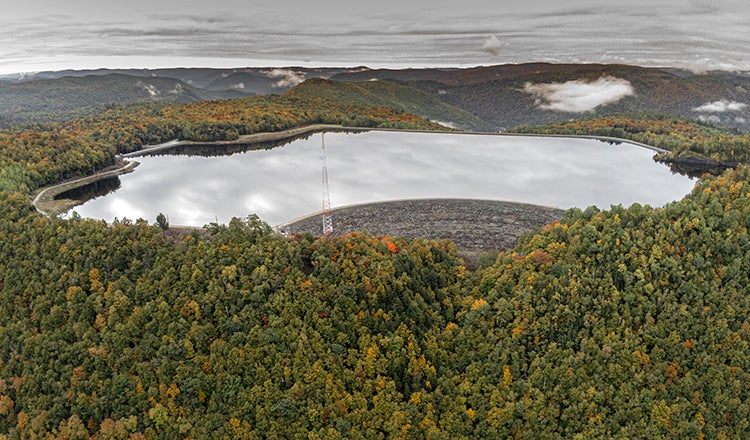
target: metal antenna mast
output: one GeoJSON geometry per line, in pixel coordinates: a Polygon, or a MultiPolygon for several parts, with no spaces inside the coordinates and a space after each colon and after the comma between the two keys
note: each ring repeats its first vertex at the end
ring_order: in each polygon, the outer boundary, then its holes
{"type": "Polygon", "coordinates": [[[325,147],[324,132],[321,133],[322,151],[320,158],[322,162],[322,206],[323,228],[323,237],[331,237],[333,233],[332,215],[329,189],[327,165],[325,147]]]}

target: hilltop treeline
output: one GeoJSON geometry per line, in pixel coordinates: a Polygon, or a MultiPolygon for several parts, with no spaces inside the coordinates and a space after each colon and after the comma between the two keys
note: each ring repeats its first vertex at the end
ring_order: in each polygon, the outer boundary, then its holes
{"type": "MultiPolygon", "coordinates": [[[[79,77],[70,76],[57,78],[47,78],[14,83],[0,80],[0,128],[30,122],[44,122],[59,121],[98,113],[108,105],[119,104],[125,105],[140,102],[184,103],[218,99],[239,98],[249,96],[237,91],[211,91],[194,87],[175,78],[153,77],[142,77],[112,73],[104,75],[91,74],[79,77]]],[[[77,74],[69,71],[68,74],[77,74]]]]}
{"type": "Polygon", "coordinates": [[[23,193],[0,191],[0,432],[13,438],[380,438],[746,438],[750,433],[750,298],[748,294],[750,255],[750,168],[742,167],[715,178],[705,178],[686,199],[658,208],[636,205],[627,208],[570,210],[563,219],[521,239],[519,246],[474,273],[466,271],[451,242],[371,237],[362,233],[331,239],[277,236],[255,217],[209,226],[205,232],[174,236],[144,222],[49,219],[36,214],[23,193]]]}
{"type": "Polygon", "coordinates": [[[316,97],[323,97],[333,100],[363,105],[393,107],[434,120],[450,124],[467,130],[480,131],[489,131],[494,127],[486,122],[469,112],[445,103],[435,97],[420,90],[386,81],[342,82],[316,78],[307,80],[285,93],[286,96],[311,98],[316,97]]]}
{"type": "Polygon", "coordinates": [[[556,134],[607,136],[632,140],[671,151],[667,159],[688,155],[699,156],[720,162],[750,162],[750,135],[741,132],[692,119],[676,116],[643,112],[636,112],[599,116],[558,124],[518,127],[508,131],[512,133],[556,134]]]}
{"type": "Polygon", "coordinates": [[[113,164],[116,154],[139,150],[144,145],[158,143],[177,138],[184,140],[201,141],[233,140],[247,134],[278,131],[302,125],[318,123],[365,127],[431,129],[445,129],[439,125],[402,111],[390,108],[356,105],[319,98],[297,98],[272,96],[222,101],[208,101],[179,105],[157,104],[141,104],[113,107],[92,116],[63,123],[38,124],[0,131],[0,189],[33,188],[74,176],[86,175],[113,164]]]}

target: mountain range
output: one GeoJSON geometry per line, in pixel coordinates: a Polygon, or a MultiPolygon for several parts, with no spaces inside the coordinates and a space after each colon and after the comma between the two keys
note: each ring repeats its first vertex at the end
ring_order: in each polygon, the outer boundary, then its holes
{"type": "Polygon", "coordinates": [[[459,128],[477,131],[501,131],[514,126],[560,122],[594,115],[628,111],[651,111],[686,116],[750,132],[750,74],[718,71],[697,73],[673,68],[648,68],[623,65],[530,63],[467,68],[373,69],[365,67],[343,68],[305,68],[301,67],[216,69],[205,68],[97,70],[47,72],[0,76],[0,124],[5,125],[33,120],[61,118],[68,112],[84,113],[103,105],[151,101],[176,103],[282,93],[350,100],[354,102],[395,107],[459,128]]]}

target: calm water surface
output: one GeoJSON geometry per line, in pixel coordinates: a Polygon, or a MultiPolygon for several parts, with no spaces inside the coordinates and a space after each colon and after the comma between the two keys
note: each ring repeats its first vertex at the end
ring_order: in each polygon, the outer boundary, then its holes
{"type": "MultiPolygon", "coordinates": [[[[628,206],[634,202],[659,206],[681,198],[691,190],[695,182],[652,160],[653,151],[629,144],[611,144],[597,140],[476,135],[368,132],[364,133],[325,133],[331,200],[333,207],[377,201],[418,198],[467,198],[515,201],[565,208],[595,205],[603,209],[615,204],[628,206]]],[[[121,176],[119,188],[105,196],[95,198],[74,209],[82,216],[112,221],[115,217],[153,221],[158,213],[163,212],[173,225],[201,226],[214,221],[224,223],[233,217],[243,217],[254,213],[273,226],[321,210],[321,135],[317,134],[277,148],[228,153],[222,156],[208,157],[186,154],[136,157],[141,164],[133,173],[121,176]]]]}

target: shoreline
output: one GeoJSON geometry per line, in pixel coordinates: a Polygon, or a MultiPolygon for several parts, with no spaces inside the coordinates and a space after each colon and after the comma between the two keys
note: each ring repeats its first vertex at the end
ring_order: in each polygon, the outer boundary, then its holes
{"type": "Polygon", "coordinates": [[[34,197],[32,203],[36,210],[47,217],[56,216],[80,204],[73,200],[68,199],[56,200],[55,197],[60,194],[83,186],[128,173],[133,172],[140,163],[136,161],[124,161],[122,165],[118,168],[75,179],[58,183],[53,185],[41,188],[34,197]]]}
{"type": "Polygon", "coordinates": [[[372,127],[356,127],[326,124],[313,124],[275,132],[264,132],[241,136],[237,139],[224,141],[193,141],[173,139],[164,143],[144,146],[141,150],[121,155],[122,158],[140,156],[154,152],[186,145],[215,145],[219,146],[234,145],[242,145],[276,141],[282,140],[305,134],[328,130],[335,131],[372,131],[429,134],[446,134],[486,136],[524,137],[590,139],[607,142],[627,143],[659,153],[669,153],[668,150],[631,140],[606,136],[558,134],[544,134],[497,132],[453,131],[382,128],[372,127]]]}
{"type": "MultiPolygon", "coordinates": [[[[140,150],[118,156],[118,160],[128,158],[136,157],[181,146],[192,145],[214,145],[218,146],[239,145],[246,145],[283,140],[306,134],[329,130],[357,132],[373,131],[409,133],[496,136],[543,137],[566,138],[591,139],[607,142],[627,143],[659,153],[668,153],[667,150],[630,140],[603,136],[538,134],[497,132],[480,132],[402,129],[362,127],[352,127],[328,124],[313,124],[288,129],[283,131],[255,133],[241,136],[237,139],[229,141],[221,141],[205,142],[172,140],[159,144],[145,146],[140,150]]],[[[109,178],[132,172],[139,162],[124,161],[124,165],[116,169],[50,185],[39,189],[32,201],[33,206],[41,213],[46,216],[58,215],[80,204],[72,200],[56,201],[54,197],[66,191],[109,178]]],[[[294,219],[286,224],[290,224],[299,219],[294,219]]]]}
{"type": "Polygon", "coordinates": [[[275,132],[264,132],[244,135],[234,140],[218,141],[192,141],[175,139],[159,144],[143,146],[141,150],[121,155],[124,158],[134,157],[146,155],[155,152],[183,146],[198,145],[211,145],[220,146],[243,145],[277,141],[283,140],[310,133],[327,130],[336,131],[364,131],[370,129],[324,124],[313,124],[275,132]]]}

